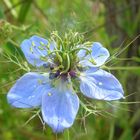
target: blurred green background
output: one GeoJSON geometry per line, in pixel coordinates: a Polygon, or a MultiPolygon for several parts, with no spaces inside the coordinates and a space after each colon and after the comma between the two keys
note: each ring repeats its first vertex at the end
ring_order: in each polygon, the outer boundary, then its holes
{"type": "Polygon", "coordinates": [[[63,140],[140,140],[140,107],[139,103],[140,99],[140,40],[139,36],[140,32],[140,0],[1,0],[0,3],[0,140],[56,140],[54,139],[63,140]],[[19,61],[25,65],[25,59],[20,49],[20,44],[24,39],[29,37],[34,34],[41,35],[48,38],[51,32],[55,30],[59,31],[60,35],[66,32],[70,29],[76,31],[84,35],[86,41],[99,41],[107,48],[108,48],[111,54],[111,61],[106,65],[110,68],[110,72],[114,74],[120,81],[124,87],[126,99],[119,102],[106,102],[83,99],[84,103],[88,104],[96,109],[100,108],[100,113],[85,116],[86,113],[82,107],[81,108],[73,126],[68,130],[61,134],[55,135],[47,125],[45,130],[43,130],[43,126],[38,116],[37,116],[28,123],[24,123],[35,114],[33,110],[26,110],[13,108],[9,106],[6,100],[6,94],[10,88],[19,77],[25,73],[25,71],[19,68],[19,66],[13,63],[12,60],[19,61]]]}

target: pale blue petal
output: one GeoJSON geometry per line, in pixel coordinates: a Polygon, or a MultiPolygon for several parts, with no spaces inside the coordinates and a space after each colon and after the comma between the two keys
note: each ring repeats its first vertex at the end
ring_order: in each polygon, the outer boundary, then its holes
{"type": "Polygon", "coordinates": [[[56,42],[55,43],[54,41],[50,43],[49,50],[52,51],[54,50],[57,45],[56,42]]]}
{"type": "Polygon", "coordinates": [[[86,56],[86,52],[88,51],[81,49],[77,54],[78,58],[81,59],[86,56]]]}
{"type": "Polygon", "coordinates": [[[51,86],[48,83],[48,76],[43,76],[43,75],[31,72],[30,72],[21,77],[10,90],[7,96],[8,101],[12,106],[20,108],[30,108],[40,106],[42,101],[42,94],[51,86]]]}
{"type": "Polygon", "coordinates": [[[81,73],[80,80],[81,78],[80,88],[81,92],[86,96],[90,98],[92,98],[102,100],[117,100],[125,97],[123,96],[124,92],[122,87],[119,81],[111,74],[103,70],[99,70],[95,72],[92,72],[92,69],[89,70],[84,73],[81,73]]]}
{"type": "Polygon", "coordinates": [[[64,83],[58,86],[60,87],[57,88],[53,88],[47,92],[43,95],[42,109],[42,113],[44,121],[52,128],[55,133],[57,133],[61,132],[65,129],[71,127],[75,119],[76,115],[78,111],[79,105],[79,101],[78,97],[75,92],[64,83]]]}
{"type": "Polygon", "coordinates": [[[91,67],[89,68],[94,67],[95,69],[96,66],[88,60],[90,59],[86,57],[84,57],[86,58],[82,60],[78,63],[83,67],[91,67]]]}
{"type": "MultiPolygon", "coordinates": [[[[110,55],[107,49],[102,46],[99,42],[94,42],[91,49],[91,54],[89,55],[83,57],[85,58],[81,59],[82,60],[78,63],[84,67],[98,67],[104,64],[109,57],[110,55]]],[[[85,53],[79,52],[83,54],[85,53]]]]}
{"type": "Polygon", "coordinates": [[[29,39],[24,40],[21,44],[21,48],[28,62],[34,66],[40,67],[41,66],[46,63],[48,62],[42,60],[41,58],[44,57],[48,56],[47,55],[47,47],[46,47],[48,43],[48,41],[46,39],[39,37],[35,35],[33,36],[29,39]]]}
{"type": "Polygon", "coordinates": [[[107,49],[102,46],[103,45],[98,42],[94,42],[92,48],[92,54],[91,54],[93,58],[96,63],[96,66],[100,66],[104,64],[107,59],[108,59],[110,55],[107,49]]]}

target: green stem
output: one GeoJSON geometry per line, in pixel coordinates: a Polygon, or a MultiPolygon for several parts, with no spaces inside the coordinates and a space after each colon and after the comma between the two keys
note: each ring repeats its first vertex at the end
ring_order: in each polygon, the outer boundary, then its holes
{"type": "Polygon", "coordinates": [[[69,129],[67,129],[67,138],[68,136],[67,140],[70,140],[69,129]]]}
{"type": "Polygon", "coordinates": [[[7,40],[16,47],[19,48],[20,45],[19,45],[14,41],[11,39],[7,40]]]}
{"type": "Polygon", "coordinates": [[[126,105],[133,104],[140,104],[140,101],[137,101],[133,102],[118,102],[121,104],[128,104],[126,105]]]}
{"type": "Polygon", "coordinates": [[[140,67],[136,66],[132,67],[134,66],[130,67],[131,66],[122,67],[111,67],[103,66],[100,68],[108,70],[140,70],[140,67]]]}
{"type": "Polygon", "coordinates": [[[80,103],[81,105],[86,111],[91,112],[91,110],[87,108],[87,107],[80,99],[80,103]]]}
{"type": "Polygon", "coordinates": [[[114,132],[114,127],[115,123],[114,125],[114,119],[110,126],[110,127],[109,140],[113,140],[114,132]]]}
{"type": "Polygon", "coordinates": [[[18,27],[14,25],[11,25],[12,29],[20,31],[26,31],[29,27],[30,29],[31,25],[26,26],[18,27]]]}

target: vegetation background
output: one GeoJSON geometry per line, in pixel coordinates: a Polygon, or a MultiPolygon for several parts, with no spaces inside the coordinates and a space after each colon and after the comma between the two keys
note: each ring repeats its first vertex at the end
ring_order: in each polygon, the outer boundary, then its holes
{"type": "Polygon", "coordinates": [[[140,104],[139,106],[140,98],[140,37],[139,39],[140,31],[140,0],[0,0],[0,140],[56,140],[54,139],[63,140],[136,140],[140,140],[140,104]],[[69,29],[84,34],[85,40],[94,41],[99,41],[107,48],[108,48],[111,54],[111,61],[106,65],[110,68],[110,72],[114,74],[120,81],[124,87],[126,99],[119,102],[106,102],[84,99],[85,104],[86,103],[90,102],[90,105],[100,107],[101,112],[99,113],[85,116],[83,108],[81,108],[73,126],[68,130],[61,134],[55,135],[47,125],[45,130],[43,130],[43,126],[38,116],[37,116],[27,123],[24,123],[35,114],[32,110],[23,110],[9,107],[6,98],[6,94],[10,88],[19,77],[25,73],[25,72],[12,62],[12,60],[19,61],[24,63],[25,59],[20,49],[20,44],[24,39],[29,37],[34,34],[40,34],[47,38],[53,30],[57,30],[60,34],[68,31],[69,29]]]}

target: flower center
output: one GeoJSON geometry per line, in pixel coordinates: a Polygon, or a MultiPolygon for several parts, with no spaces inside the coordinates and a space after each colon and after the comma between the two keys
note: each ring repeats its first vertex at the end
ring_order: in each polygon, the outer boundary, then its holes
{"type": "Polygon", "coordinates": [[[77,55],[77,53],[82,49],[86,51],[84,52],[90,53],[90,52],[87,48],[87,43],[83,44],[84,38],[83,36],[77,33],[72,33],[74,32],[70,31],[66,34],[62,35],[62,37],[59,36],[57,32],[53,32],[51,35],[51,43],[52,41],[55,45],[54,49],[51,51],[52,50],[48,50],[48,56],[47,60],[46,58],[44,59],[48,61],[46,62],[50,62],[49,65],[44,65],[45,68],[49,68],[49,77],[50,79],[54,79],[60,77],[63,79],[67,79],[69,76],[73,78],[76,77],[76,74],[79,69],[78,66],[79,61],[80,61],[77,55]],[[81,44],[83,45],[78,45],[81,44]]]}

